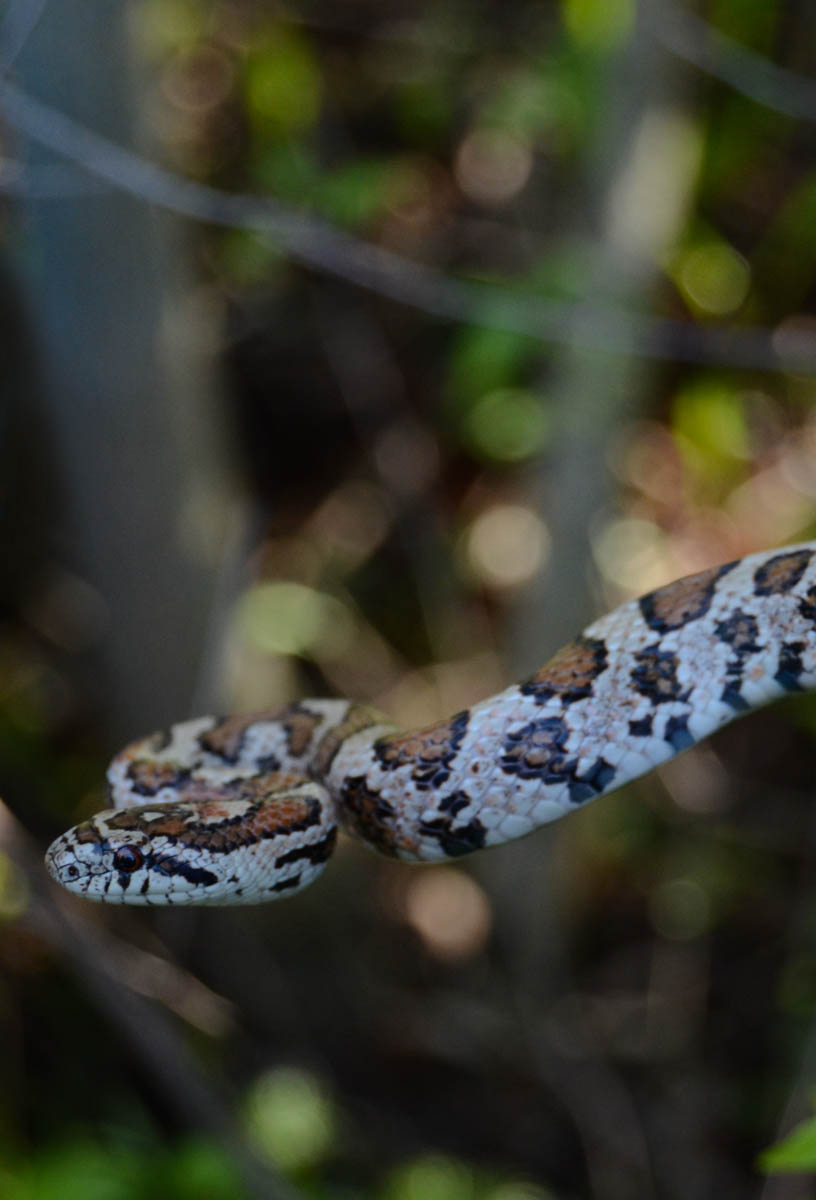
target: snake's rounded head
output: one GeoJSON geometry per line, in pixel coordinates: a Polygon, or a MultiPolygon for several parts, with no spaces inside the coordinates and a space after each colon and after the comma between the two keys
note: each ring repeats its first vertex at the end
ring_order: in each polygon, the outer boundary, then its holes
{"type": "Polygon", "coordinates": [[[311,882],[322,871],[334,845],[337,830],[333,807],[323,802],[318,785],[308,782],[269,795],[154,803],[102,812],[58,837],[45,854],[48,872],[66,889],[89,900],[132,905],[225,905],[258,903],[291,895],[311,882]]]}
{"type": "Polygon", "coordinates": [[[135,892],[142,889],[142,896],[146,894],[150,851],[146,834],[138,830],[119,831],[113,838],[103,821],[108,814],[101,815],[76,826],[55,840],[46,852],[45,863],[50,875],[67,890],[91,900],[128,902],[127,893],[133,888],[135,892]]]}

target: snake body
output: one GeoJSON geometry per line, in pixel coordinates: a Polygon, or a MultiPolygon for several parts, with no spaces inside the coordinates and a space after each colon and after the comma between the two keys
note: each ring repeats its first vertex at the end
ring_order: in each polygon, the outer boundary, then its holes
{"type": "Polygon", "coordinates": [[[816,542],[758,554],[687,577],[623,605],[592,624],[527,680],[435,725],[402,733],[377,712],[347,700],[306,700],[251,715],[193,719],[130,745],[113,760],[108,775],[112,808],[76,826],[53,842],[45,858],[51,874],[70,890],[91,899],[133,904],[249,904],[293,894],[317,877],[331,853],[339,826],[383,853],[411,862],[439,861],[521,837],[656,767],[734,719],[787,693],[816,688],[816,542]]]}

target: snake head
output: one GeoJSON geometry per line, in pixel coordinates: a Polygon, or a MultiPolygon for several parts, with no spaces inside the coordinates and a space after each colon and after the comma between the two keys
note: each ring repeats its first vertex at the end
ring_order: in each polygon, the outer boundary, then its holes
{"type": "Polygon", "coordinates": [[[304,783],[293,789],[258,797],[165,802],[103,812],[62,834],[45,853],[47,870],[65,889],[91,900],[134,905],[221,905],[257,903],[290,895],[310,883],[321,872],[337,838],[334,813],[317,784],[304,783]]]}
{"type": "Polygon", "coordinates": [[[118,831],[112,839],[107,828],[107,820],[116,813],[102,813],[97,817],[76,826],[54,841],[46,853],[46,867],[53,878],[68,890],[89,899],[128,902],[128,893],[132,888],[143,897],[139,900],[130,899],[131,903],[150,903],[145,898],[149,885],[148,879],[152,855],[149,837],[141,830],[118,831]]]}

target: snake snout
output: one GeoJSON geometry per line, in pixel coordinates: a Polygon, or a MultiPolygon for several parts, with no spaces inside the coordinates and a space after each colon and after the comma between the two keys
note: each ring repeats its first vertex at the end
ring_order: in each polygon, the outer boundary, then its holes
{"type": "Polygon", "coordinates": [[[59,883],[68,890],[82,894],[86,891],[88,878],[91,872],[90,864],[78,858],[74,848],[66,842],[65,834],[54,841],[48,849],[45,856],[46,867],[50,875],[59,883]]]}

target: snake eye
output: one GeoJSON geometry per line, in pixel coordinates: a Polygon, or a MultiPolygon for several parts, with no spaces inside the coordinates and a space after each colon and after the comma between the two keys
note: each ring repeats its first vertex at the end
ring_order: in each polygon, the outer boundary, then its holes
{"type": "Polygon", "coordinates": [[[118,871],[129,874],[138,869],[143,864],[143,856],[140,850],[133,846],[126,845],[121,847],[115,851],[113,859],[114,866],[118,871]]]}
{"type": "Polygon", "coordinates": [[[67,866],[65,873],[67,878],[72,879],[76,879],[79,875],[79,870],[77,866],[73,864],[67,866]]]}

